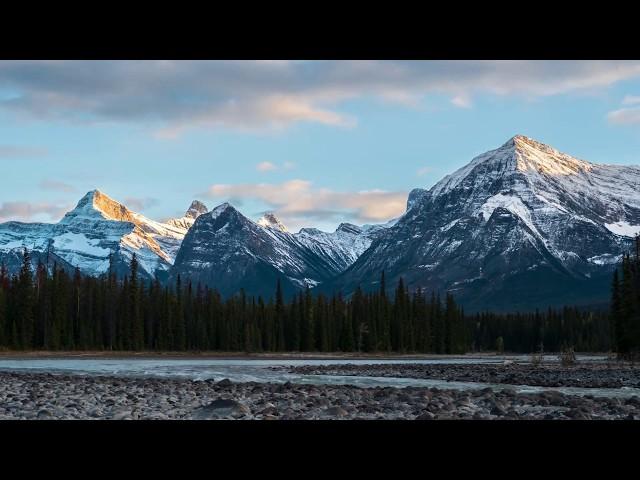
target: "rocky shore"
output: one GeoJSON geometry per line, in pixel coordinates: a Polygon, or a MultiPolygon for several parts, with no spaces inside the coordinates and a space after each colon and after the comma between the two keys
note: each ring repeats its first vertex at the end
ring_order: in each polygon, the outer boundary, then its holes
{"type": "Polygon", "coordinates": [[[453,419],[640,419],[640,397],[625,399],[569,396],[553,391],[534,394],[518,394],[509,388],[496,393],[490,389],[462,391],[410,387],[400,389],[387,387],[368,388],[340,385],[308,385],[265,383],[233,383],[227,379],[199,381],[176,379],[59,375],[36,373],[0,373],[0,419],[112,419],[116,420],[143,419],[153,420],[184,419],[204,420],[211,419],[273,420],[386,419],[426,420],[453,419]]]}
{"type": "Polygon", "coordinates": [[[362,365],[346,364],[345,365],[303,366],[290,367],[289,371],[293,373],[312,375],[349,375],[383,377],[397,377],[453,381],[553,387],[616,388],[627,387],[640,388],[640,365],[602,362],[598,363],[582,364],[566,367],[559,364],[534,365],[530,364],[381,364],[362,365]]]}

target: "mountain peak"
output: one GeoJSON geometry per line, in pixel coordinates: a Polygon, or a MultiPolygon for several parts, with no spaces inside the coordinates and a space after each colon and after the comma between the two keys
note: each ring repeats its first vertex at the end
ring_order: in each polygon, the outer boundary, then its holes
{"type": "Polygon", "coordinates": [[[507,146],[512,148],[517,152],[525,153],[526,152],[537,151],[549,155],[563,155],[559,151],[547,144],[545,144],[534,139],[521,134],[516,134],[502,146],[507,146]]]}
{"type": "MultiPolygon", "coordinates": [[[[462,184],[469,175],[488,181],[493,181],[513,175],[519,175],[531,179],[535,177],[540,179],[553,177],[578,178],[594,169],[594,164],[563,153],[552,147],[524,135],[519,134],[514,136],[497,149],[488,151],[476,157],[469,163],[452,174],[445,177],[430,189],[431,194],[436,195],[450,191],[462,184]]],[[[408,207],[412,206],[416,201],[409,201],[408,207]]],[[[416,194],[414,200],[421,196],[416,194]]]]}
{"type": "Polygon", "coordinates": [[[195,220],[199,216],[208,212],[207,206],[198,200],[194,200],[185,214],[185,217],[190,218],[195,220]]]}
{"type": "Polygon", "coordinates": [[[76,206],[72,211],[68,212],[62,220],[62,222],[69,221],[76,218],[94,218],[97,216],[108,220],[112,220],[134,222],[133,213],[127,207],[108,196],[97,189],[88,192],[81,198],[76,206]]]}
{"type": "Polygon", "coordinates": [[[225,212],[229,210],[233,211],[237,211],[230,203],[226,202],[223,203],[217,206],[209,212],[207,213],[214,219],[216,218],[225,212]]]}
{"type": "Polygon", "coordinates": [[[362,233],[362,228],[356,225],[347,222],[343,222],[337,227],[336,232],[342,232],[344,233],[356,235],[362,233]]]}
{"type": "Polygon", "coordinates": [[[279,220],[273,212],[266,212],[256,223],[264,227],[273,228],[279,230],[283,232],[287,232],[288,231],[284,224],[279,220]]]}

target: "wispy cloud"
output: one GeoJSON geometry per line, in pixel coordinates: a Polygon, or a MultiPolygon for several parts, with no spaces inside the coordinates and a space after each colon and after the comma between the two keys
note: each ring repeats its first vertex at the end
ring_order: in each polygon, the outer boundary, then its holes
{"type": "Polygon", "coordinates": [[[265,172],[272,171],[277,169],[276,165],[270,162],[267,161],[259,163],[256,167],[256,170],[261,172],[265,172]]]}
{"type": "Polygon", "coordinates": [[[385,221],[403,214],[406,206],[407,192],[376,190],[369,190],[353,192],[340,192],[325,188],[314,187],[311,181],[298,179],[276,184],[265,183],[228,185],[222,184],[212,185],[203,195],[222,201],[247,200],[256,200],[262,202],[288,225],[297,226],[311,225],[316,221],[343,221],[347,220],[357,223],[378,222],[385,221]]]}
{"type": "Polygon", "coordinates": [[[124,205],[134,211],[140,211],[146,208],[152,207],[158,204],[159,200],[155,198],[145,197],[146,198],[132,197],[126,197],[123,201],[124,205]]]}
{"type": "Polygon", "coordinates": [[[521,96],[525,98],[554,95],[610,86],[619,81],[640,76],[640,61],[563,61],[284,61],[280,62],[246,61],[0,61],[0,87],[15,92],[9,97],[0,99],[0,108],[42,118],[56,117],[75,122],[111,121],[144,123],[154,129],[159,138],[173,138],[193,127],[219,127],[245,129],[281,128],[297,122],[310,122],[339,127],[354,127],[358,120],[342,110],[346,100],[371,97],[406,106],[416,106],[428,94],[448,95],[454,106],[470,108],[474,97],[481,94],[521,96]]]}
{"type": "Polygon", "coordinates": [[[416,173],[418,174],[416,175],[421,177],[432,171],[432,168],[428,166],[424,166],[424,167],[419,168],[416,173]]]}
{"type": "Polygon", "coordinates": [[[640,102],[640,96],[626,95],[628,96],[625,96],[622,102],[623,105],[630,105],[639,104],[640,102]]]}
{"type": "Polygon", "coordinates": [[[451,99],[451,103],[456,106],[460,108],[471,108],[472,106],[472,102],[470,96],[466,94],[460,94],[462,95],[457,95],[451,99]]]}
{"type": "Polygon", "coordinates": [[[622,125],[639,124],[640,122],[640,107],[635,108],[624,108],[613,111],[608,113],[607,117],[610,123],[622,125]]]}
{"type": "Polygon", "coordinates": [[[77,191],[75,187],[63,182],[55,180],[45,179],[39,183],[39,188],[46,190],[54,191],[65,192],[69,193],[77,191]]]}
{"type": "Polygon", "coordinates": [[[59,220],[64,214],[72,208],[70,205],[58,205],[47,203],[34,203],[17,201],[19,202],[7,202],[0,204],[0,222],[13,220],[22,221],[27,221],[38,215],[46,215],[50,220],[55,221],[59,220]]]}
{"type": "Polygon", "coordinates": [[[39,157],[46,156],[48,152],[47,149],[41,148],[24,146],[8,145],[4,145],[0,144],[0,159],[4,158],[11,159],[26,158],[39,157]]]}
{"type": "Polygon", "coordinates": [[[277,164],[265,161],[260,163],[256,166],[256,170],[260,172],[269,172],[279,170],[283,170],[288,171],[294,169],[296,166],[296,164],[292,162],[284,162],[281,164],[277,164]]]}
{"type": "Polygon", "coordinates": [[[640,96],[626,95],[621,103],[623,107],[612,111],[607,114],[607,118],[610,123],[621,125],[640,124],[640,96]]]}

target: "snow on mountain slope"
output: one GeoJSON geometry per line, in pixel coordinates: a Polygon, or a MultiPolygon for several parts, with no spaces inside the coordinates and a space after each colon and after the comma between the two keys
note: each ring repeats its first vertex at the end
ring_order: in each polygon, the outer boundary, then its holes
{"type": "Polygon", "coordinates": [[[184,231],[184,234],[191,227],[197,218],[199,216],[208,212],[207,207],[201,202],[197,200],[194,200],[187,211],[183,217],[175,219],[170,219],[165,223],[170,226],[176,227],[184,231]]]}
{"type": "Polygon", "coordinates": [[[366,225],[361,227],[348,223],[342,223],[334,232],[329,233],[313,228],[303,228],[295,235],[298,240],[316,253],[329,259],[334,264],[337,271],[340,272],[344,270],[354,263],[361,254],[367,249],[382,230],[391,226],[386,224],[382,225],[366,225]]]}
{"type": "Polygon", "coordinates": [[[256,223],[259,225],[264,227],[273,228],[279,230],[283,232],[288,232],[288,230],[282,222],[276,217],[274,213],[270,212],[266,212],[256,223]]]}
{"type": "Polygon", "coordinates": [[[598,301],[607,296],[611,269],[629,247],[631,238],[640,224],[640,166],[600,165],[577,159],[524,136],[517,135],[498,148],[478,156],[465,166],[444,178],[429,190],[417,189],[409,195],[407,213],[381,235],[348,270],[326,286],[351,292],[359,284],[373,288],[384,270],[391,288],[401,275],[412,288],[420,287],[453,291],[471,308],[496,307],[499,298],[505,309],[529,308],[538,301],[561,304],[598,301]]]}
{"type": "MultiPolygon", "coordinates": [[[[8,222],[0,225],[0,255],[19,252],[24,248],[37,252],[53,253],[71,265],[79,267],[83,273],[94,275],[106,272],[109,267],[110,257],[124,271],[134,252],[139,260],[141,272],[151,277],[158,271],[167,271],[173,263],[178,249],[188,229],[188,223],[162,223],[151,220],[131,210],[96,189],[87,193],[78,203],[76,207],[65,215],[61,221],[55,224],[8,222]]],[[[186,216],[194,215],[191,207],[186,216]]]]}
{"type": "Polygon", "coordinates": [[[242,289],[249,294],[272,296],[276,283],[279,278],[287,295],[307,285],[312,286],[337,273],[326,259],[319,257],[300,242],[272,215],[266,226],[251,221],[228,203],[223,203],[208,213],[199,216],[185,237],[170,275],[170,282],[175,281],[179,275],[193,282],[217,288],[223,295],[234,295],[242,289]]]}
{"type": "Polygon", "coordinates": [[[343,271],[368,247],[372,239],[383,226],[368,226],[364,229],[350,224],[341,224],[335,232],[327,233],[316,229],[306,228],[295,234],[288,231],[285,225],[272,213],[267,213],[256,222],[251,221],[228,203],[223,203],[207,214],[200,216],[185,237],[171,272],[170,281],[174,281],[178,275],[217,289],[224,295],[231,295],[242,289],[248,294],[272,296],[276,282],[280,278],[286,294],[293,294],[301,288],[315,286],[343,271]]]}

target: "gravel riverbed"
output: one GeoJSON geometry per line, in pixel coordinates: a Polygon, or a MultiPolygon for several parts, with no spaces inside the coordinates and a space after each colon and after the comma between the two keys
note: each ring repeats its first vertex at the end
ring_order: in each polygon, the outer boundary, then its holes
{"type": "Polygon", "coordinates": [[[414,364],[329,365],[313,366],[309,365],[290,367],[289,372],[310,375],[350,375],[380,377],[398,377],[424,379],[436,379],[448,381],[486,383],[551,387],[618,388],[625,387],[640,388],[640,365],[601,362],[589,364],[585,363],[566,367],[559,364],[534,365],[530,364],[414,364]]]}
{"type": "Polygon", "coordinates": [[[0,419],[112,419],[117,420],[140,419],[193,419],[197,420],[218,419],[268,420],[383,419],[431,420],[436,419],[640,419],[640,398],[635,396],[628,399],[565,395],[554,391],[532,394],[519,394],[509,389],[497,392],[489,388],[470,391],[462,391],[414,387],[398,388],[386,387],[366,388],[344,385],[308,385],[265,383],[234,383],[227,379],[198,381],[166,378],[131,378],[33,373],[0,373],[0,419]]]}

